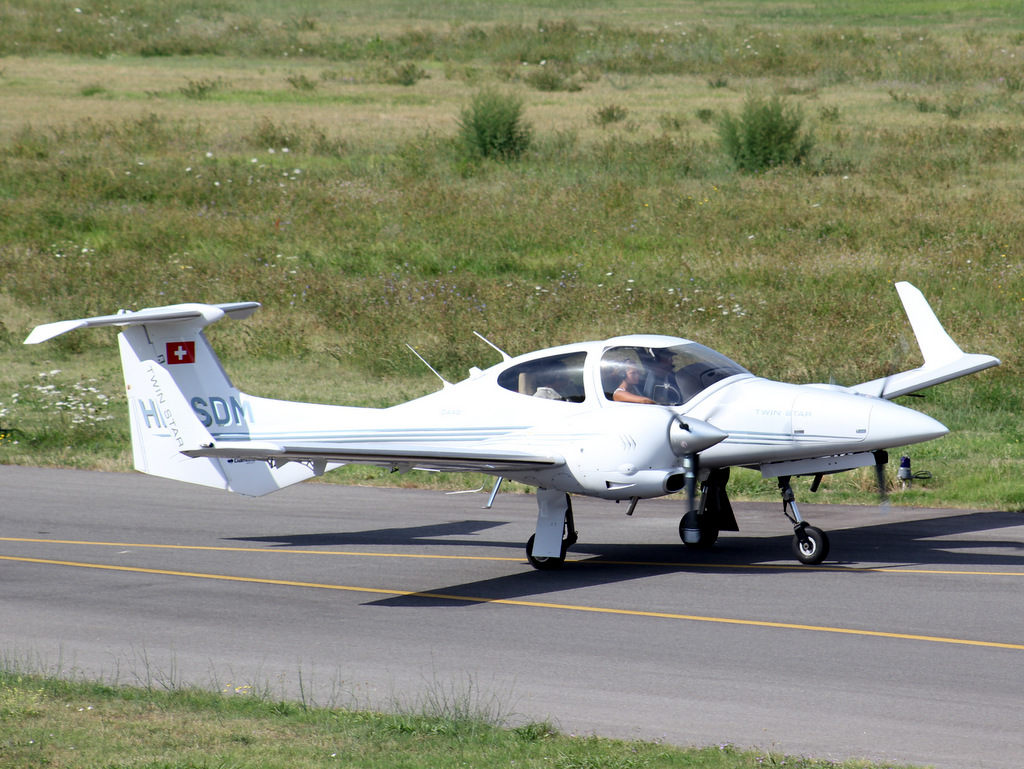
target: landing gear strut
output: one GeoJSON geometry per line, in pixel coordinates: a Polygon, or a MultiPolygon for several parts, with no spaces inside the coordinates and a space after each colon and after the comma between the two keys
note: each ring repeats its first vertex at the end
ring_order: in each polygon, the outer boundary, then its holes
{"type": "Polygon", "coordinates": [[[739,530],[726,490],[730,472],[728,468],[711,470],[706,480],[702,483],[699,504],[693,510],[693,502],[688,500],[691,509],[682,517],[679,526],[679,535],[685,545],[692,548],[705,549],[712,547],[717,541],[721,531],[735,531],[739,530]]]}
{"type": "Polygon", "coordinates": [[[564,516],[560,555],[553,557],[534,556],[533,552],[536,535],[531,535],[526,544],[526,553],[528,562],[537,570],[555,570],[563,566],[568,548],[577,542],[579,534],[575,531],[571,500],[567,493],[564,497],[566,506],[564,516]]]}
{"type": "Polygon", "coordinates": [[[792,542],[792,549],[795,556],[800,562],[806,565],[818,565],[827,557],[829,549],[829,541],[825,532],[815,527],[811,526],[801,518],[790,483],[790,476],[779,476],[778,483],[782,495],[784,515],[793,523],[795,532],[792,542]]]}

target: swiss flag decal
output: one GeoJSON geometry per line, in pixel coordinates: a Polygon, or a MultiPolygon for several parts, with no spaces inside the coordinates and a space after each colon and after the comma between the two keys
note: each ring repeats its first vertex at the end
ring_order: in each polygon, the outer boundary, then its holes
{"type": "Polygon", "coordinates": [[[166,357],[168,364],[195,364],[195,341],[182,341],[180,342],[168,342],[166,345],[166,357]]]}

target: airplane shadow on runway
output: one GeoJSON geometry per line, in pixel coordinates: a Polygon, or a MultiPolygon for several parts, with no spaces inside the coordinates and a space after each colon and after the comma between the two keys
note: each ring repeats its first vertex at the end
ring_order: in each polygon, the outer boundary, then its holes
{"type": "Polygon", "coordinates": [[[385,528],[362,531],[281,535],[258,537],[231,537],[230,541],[259,542],[284,547],[302,548],[359,545],[389,545],[402,546],[430,544],[444,545],[509,546],[509,541],[453,540],[448,537],[471,537],[479,532],[505,525],[506,521],[461,520],[442,523],[417,526],[385,528]]]}
{"type": "MultiPolygon", "coordinates": [[[[395,607],[472,605],[492,600],[513,600],[555,592],[674,573],[726,573],[763,577],[782,573],[820,575],[820,570],[800,566],[791,555],[789,533],[778,536],[745,536],[741,533],[725,533],[714,547],[705,551],[685,548],[678,540],[654,544],[617,544],[585,542],[585,537],[569,551],[569,560],[561,570],[537,571],[524,564],[524,572],[419,591],[415,594],[372,601],[368,605],[395,607]],[[757,566],[794,566],[782,572],[757,566]]],[[[864,570],[876,565],[941,568],[1012,568],[1024,571],[1024,541],[972,535],[1024,526],[1024,514],[993,511],[968,513],[921,520],[892,520],[894,513],[879,513],[887,519],[875,524],[830,530],[831,554],[822,567],[870,574],[864,570]]],[[[522,544],[505,540],[481,541],[476,533],[501,526],[507,522],[466,520],[420,526],[390,528],[347,533],[303,534],[232,539],[294,548],[368,544],[401,546],[422,545],[522,548],[522,544]]]]}

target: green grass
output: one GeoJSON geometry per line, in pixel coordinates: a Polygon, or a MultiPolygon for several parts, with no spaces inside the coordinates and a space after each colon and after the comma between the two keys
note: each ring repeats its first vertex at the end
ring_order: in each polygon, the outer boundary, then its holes
{"type": "Polygon", "coordinates": [[[463,696],[427,696],[420,705],[386,713],[335,707],[320,707],[274,698],[264,687],[228,686],[221,691],[182,687],[139,688],[5,671],[0,673],[0,765],[24,768],[58,766],[73,769],[78,767],[206,769],[245,766],[296,769],[319,767],[422,767],[507,766],[552,769],[658,769],[738,769],[768,766],[849,769],[865,769],[874,765],[859,761],[836,763],[774,753],[740,750],[730,745],[683,749],[656,742],[622,741],[562,734],[549,723],[508,724],[490,708],[480,709],[463,696]]]}
{"type": "MultiPolygon", "coordinates": [[[[220,324],[210,331],[231,372],[252,393],[381,407],[429,391],[436,383],[404,346],[409,342],[451,381],[498,358],[470,334],[475,329],[512,353],[637,330],[685,336],[717,348],[762,376],[793,381],[863,382],[921,362],[891,283],[905,279],[918,284],[964,349],[998,355],[1004,366],[905,401],[951,426],[952,435],[908,452],[933,477],[893,496],[896,503],[1022,509],[1014,480],[1024,468],[1019,432],[1024,245],[1017,183],[1024,169],[1024,82],[1015,63],[1024,58],[1024,23],[1011,3],[818,4],[734,2],[709,15],[705,5],[619,4],[446,4],[445,11],[397,0],[387,3],[307,3],[298,16],[288,6],[144,2],[115,12],[46,2],[0,10],[0,357],[0,462],[127,469],[127,430],[112,333],[72,334],[32,350],[20,344],[35,323],[180,301],[261,300],[265,308],[245,322],[220,324]],[[800,115],[813,147],[800,164],[739,173],[715,131],[724,115],[738,114],[751,97],[780,100],[800,115]],[[516,162],[475,157],[460,145],[457,122],[476,95],[491,87],[521,98],[532,141],[516,162]],[[62,393],[97,379],[110,420],[74,424],[71,406],[31,397],[42,373],[57,369],[62,393]],[[547,71],[580,89],[552,93],[538,86],[547,71]]],[[[818,500],[869,503],[871,479],[852,473],[827,479],[818,500]]],[[[776,499],[775,486],[746,471],[734,473],[731,489],[739,498],[776,499]]],[[[333,477],[343,482],[390,483],[381,471],[349,468],[333,477]]],[[[409,476],[400,482],[476,486],[483,479],[409,476]]]]}

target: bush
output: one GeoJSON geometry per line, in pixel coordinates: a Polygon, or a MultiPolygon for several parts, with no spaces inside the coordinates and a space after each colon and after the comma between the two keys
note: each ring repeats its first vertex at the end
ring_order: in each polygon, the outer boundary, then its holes
{"type": "Polygon", "coordinates": [[[547,92],[579,92],[583,87],[554,66],[544,66],[527,74],[524,79],[526,83],[537,90],[547,92]]]}
{"type": "Polygon", "coordinates": [[[491,90],[485,90],[478,93],[462,112],[458,122],[459,136],[465,146],[472,154],[484,157],[496,157],[506,161],[520,158],[527,151],[532,139],[532,129],[523,119],[523,103],[521,98],[491,90]]]}
{"type": "Polygon", "coordinates": [[[798,109],[788,107],[777,94],[768,100],[754,96],[748,97],[738,118],[727,112],[719,120],[718,135],[723,147],[740,170],[756,172],[784,164],[800,164],[813,148],[813,140],[809,134],[802,133],[803,115],[798,109]]]}
{"type": "Polygon", "coordinates": [[[391,73],[384,78],[384,82],[409,87],[414,85],[420,80],[428,77],[428,73],[413,62],[406,62],[396,66],[391,73]]]}
{"type": "Polygon", "coordinates": [[[616,123],[624,121],[628,114],[628,110],[617,104],[611,104],[604,107],[598,108],[592,117],[592,121],[598,126],[603,127],[616,123]]]}

